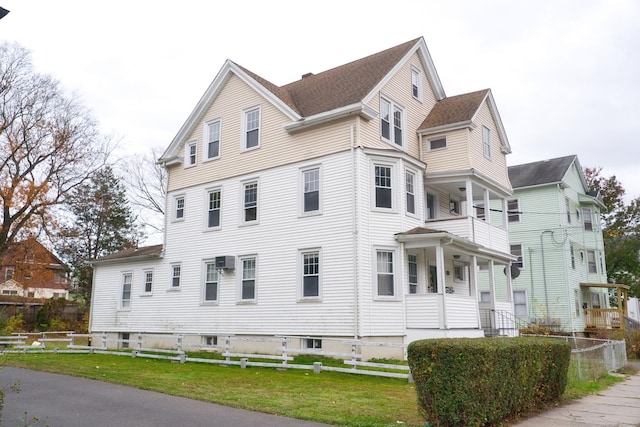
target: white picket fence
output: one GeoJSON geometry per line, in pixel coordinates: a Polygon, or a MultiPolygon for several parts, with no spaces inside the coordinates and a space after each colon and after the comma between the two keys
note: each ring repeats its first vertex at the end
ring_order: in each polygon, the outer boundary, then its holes
{"type": "Polygon", "coordinates": [[[218,345],[191,344],[186,335],[148,334],[131,334],[131,339],[111,339],[106,333],[98,334],[78,334],[66,331],[60,332],[30,334],[22,333],[0,338],[0,344],[6,347],[0,349],[0,354],[7,353],[71,353],[102,354],[170,360],[182,363],[193,362],[215,364],[227,366],[236,365],[244,368],[252,366],[269,367],[280,369],[299,369],[312,370],[316,373],[329,371],[407,379],[412,382],[410,368],[406,365],[369,362],[363,361],[360,349],[368,346],[402,348],[406,354],[406,345],[381,342],[372,342],[356,340],[322,338],[322,342],[335,341],[346,347],[350,346],[351,352],[333,352],[320,349],[290,347],[291,341],[303,339],[321,339],[314,337],[298,337],[280,336],[256,338],[227,335],[217,335],[218,345]],[[341,358],[345,367],[327,366],[315,361],[312,365],[291,363],[296,354],[322,357],[341,358]],[[268,353],[242,353],[234,350],[234,344],[243,342],[273,343],[272,351],[268,353]],[[223,358],[203,358],[189,356],[189,351],[204,351],[218,352],[223,358]],[[155,338],[174,342],[166,348],[147,347],[147,343],[155,338]],[[80,345],[76,344],[78,338],[89,339],[92,345],[80,345]],[[33,341],[32,345],[27,345],[27,341],[33,341]],[[109,349],[110,345],[119,349],[109,349]]]}

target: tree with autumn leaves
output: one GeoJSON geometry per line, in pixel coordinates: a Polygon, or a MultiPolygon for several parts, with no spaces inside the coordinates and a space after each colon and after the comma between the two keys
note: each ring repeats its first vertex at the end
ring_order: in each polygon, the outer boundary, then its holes
{"type": "Polygon", "coordinates": [[[601,175],[602,168],[585,168],[585,177],[590,191],[598,191],[606,207],[601,212],[601,218],[608,278],[609,283],[624,284],[630,286],[630,296],[640,297],[640,199],[636,198],[627,203],[624,197],[626,191],[615,175],[607,177],[601,175]]]}

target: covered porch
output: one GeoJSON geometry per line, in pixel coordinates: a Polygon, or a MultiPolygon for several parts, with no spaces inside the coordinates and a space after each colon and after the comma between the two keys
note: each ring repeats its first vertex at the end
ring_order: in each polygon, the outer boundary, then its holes
{"type": "MultiPolygon", "coordinates": [[[[424,337],[451,336],[483,336],[486,322],[480,314],[480,305],[485,306],[494,316],[497,311],[506,311],[513,317],[513,303],[510,297],[505,301],[499,301],[496,295],[497,282],[493,271],[508,268],[513,257],[509,254],[497,252],[445,231],[419,227],[396,235],[396,240],[402,244],[404,263],[407,267],[408,291],[404,298],[405,304],[406,328],[416,335],[424,337]],[[490,293],[483,303],[479,301],[478,283],[480,274],[488,276],[490,293]]],[[[498,294],[511,296],[511,282],[509,278],[501,284],[504,289],[498,294]]]]}
{"type": "Polygon", "coordinates": [[[614,290],[618,306],[613,308],[602,308],[598,300],[592,298],[583,304],[583,308],[585,315],[585,332],[596,332],[600,330],[624,330],[628,327],[625,325],[629,322],[626,319],[632,320],[628,317],[628,307],[627,305],[629,286],[620,284],[594,283],[580,283],[580,287],[591,295],[590,290],[595,289],[602,291],[601,289],[614,290]]]}

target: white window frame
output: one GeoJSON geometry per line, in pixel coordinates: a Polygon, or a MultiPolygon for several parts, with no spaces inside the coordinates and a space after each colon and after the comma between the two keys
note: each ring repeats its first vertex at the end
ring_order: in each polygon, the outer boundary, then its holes
{"type": "Polygon", "coordinates": [[[305,216],[318,215],[322,213],[322,171],[320,165],[314,165],[300,169],[300,215],[305,216]],[[305,199],[306,194],[312,192],[308,190],[306,178],[308,173],[317,172],[317,181],[316,186],[318,186],[311,191],[318,191],[318,208],[314,210],[305,210],[306,206],[305,199]]]}
{"type": "Polygon", "coordinates": [[[459,261],[453,261],[453,276],[454,282],[459,283],[467,283],[466,263],[459,261]]]}
{"type": "Polygon", "coordinates": [[[413,66],[411,68],[411,92],[413,97],[417,100],[421,102],[423,98],[422,79],[422,72],[417,67],[413,66]]]}
{"type": "Polygon", "coordinates": [[[221,148],[222,119],[218,118],[219,119],[212,120],[205,123],[204,127],[205,127],[204,131],[205,139],[203,146],[203,161],[207,161],[216,159],[220,158],[221,148]],[[217,142],[217,155],[210,156],[209,149],[210,145],[215,142],[217,142]],[[212,128],[211,127],[217,125],[217,139],[212,140],[211,138],[212,128]]]}
{"type": "Polygon", "coordinates": [[[184,162],[185,168],[189,168],[195,166],[197,163],[197,141],[192,141],[185,144],[184,157],[185,157],[184,162]]]}
{"type": "Polygon", "coordinates": [[[491,143],[491,132],[489,128],[485,126],[482,126],[482,135],[483,151],[484,157],[490,160],[491,160],[492,156],[491,143]]]}
{"type": "Polygon", "coordinates": [[[169,290],[180,290],[182,283],[182,263],[170,263],[169,279],[170,277],[169,284],[169,290]]]}
{"type": "Polygon", "coordinates": [[[257,299],[258,283],[257,277],[258,275],[258,259],[257,255],[245,255],[239,257],[239,271],[237,275],[238,277],[238,303],[256,303],[257,299]],[[253,280],[253,298],[244,298],[244,281],[253,280]],[[251,270],[245,270],[245,262],[250,262],[253,261],[253,277],[246,277],[245,273],[251,270]]]}
{"type": "Polygon", "coordinates": [[[322,350],[322,339],[314,338],[304,338],[301,343],[304,349],[313,350],[322,350]]]}
{"type": "MultiPolygon", "coordinates": [[[[394,199],[396,194],[395,187],[395,166],[391,164],[379,162],[374,162],[372,166],[372,209],[376,211],[389,212],[395,212],[395,208],[396,204],[394,199]],[[377,188],[385,189],[389,188],[390,196],[389,198],[391,206],[390,207],[378,206],[377,188]],[[376,168],[389,168],[389,186],[383,185],[378,185],[378,178],[376,168]]],[[[381,181],[388,177],[380,175],[381,181]]]]}
{"type": "Polygon", "coordinates": [[[528,296],[526,290],[518,289],[514,289],[513,292],[514,311],[514,315],[518,317],[527,317],[529,312],[528,311],[528,296]],[[524,302],[517,303],[517,299],[516,294],[524,295],[524,302]],[[520,312],[519,314],[517,307],[524,307],[523,311],[525,313],[520,312]]]}
{"type": "Polygon", "coordinates": [[[382,96],[380,98],[380,136],[382,140],[400,148],[405,148],[406,132],[406,115],[405,108],[386,97],[382,96]],[[387,123],[389,136],[385,136],[384,133],[383,122],[387,123]],[[397,141],[396,130],[398,124],[399,124],[400,134],[400,141],[397,141]],[[387,114],[384,114],[383,104],[388,108],[387,114]],[[396,117],[396,113],[400,113],[400,120],[398,121],[396,117]]]}
{"type": "Polygon", "coordinates": [[[407,253],[407,282],[409,286],[408,291],[409,294],[417,294],[419,290],[419,258],[418,254],[414,253],[407,253]],[[412,274],[412,269],[415,269],[415,274],[412,274]]]}
{"type": "Polygon", "coordinates": [[[201,302],[204,304],[217,304],[219,300],[220,286],[220,273],[216,266],[215,259],[207,259],[203,261],[202,282],[202,287],[201,302]],[[207,288],[209,284],[215,284],[215,299],[207,299],[207,288]],[[210,267],[212,267],[211,271],[214,272],[214,278],[209,278],[210,267]]]}
{"type": "Polygon", "coordinates": [[[397,287],[397,281],[396,277],[399,270],[396,266],[397,264],[397,252],[395,248],[375,247],[373,252],[374,260],[373,258],[374,266],[374,278],[373,282],[374,286],[374,293],[375,299],[386,300],[397,300],[398,296],[397,287]],[[391,286],[391,294],[380,294],[380,281],[381,275],[386,276],[390,276],[392,281],[391,286]],[[385,260],[385,256],[381,257],[380,261],[386,265],[391,267],[391,271],[385,271],[389,268],[381,268],[378,258],[383,254],[391,254],[391,261],[385,260]]]}
{"type": "Polygon", "coordinates": [[[222,220],[222,189],[219,187],[207,189],[205,196],[205,230],[216,230],[221,228],[222,220]],[[218,225],[210,225],[210,216],[211,212],[218,210],[218,225]],[[212,209],[212,201],[211,196],[216,193],[220,194],[219,195],[218,200],[218,207],[216,208],[214,204],[212,209]]]}
{"type": "Polygon", "coordinates": [[[521,243],[510,243],[510,253],[513,255],[518,257],[518,260],[512,262],[512,264],[522,270],[525,269],[524,254],[524,245],[521,243]],[[518,255],[519,254],[513,252],[514,247],[519,247],[520,254],[518,255]]]}
{"type": "Polygon", "coordinates": [[[151,267],[150,269],[143,269],[142,272],[142,295],[150,295],[153,293],[154,277],[154,271],[151,267]],[[148,283],[150,285],[148,290],[147,291],[147,287],[148,283]],[[149,282],[149,278],[150,276],[150,280],[149,282]]]}
{"type": "Polygon", "coordinates": [[[507,202],[507,219],[508,223],[517,223],[521,222],[520,203],[518,198],[514,198],[516,199],[508,199],[507,202]],[[517,204],[516,205],[516,209],[512,209],[508,206],[513,203],[517,204]]]}
{"type": "Polygon", "coordinates": [[[566,214],[567,224],[571,224],[572,223],[571,216],[571,202],[569,198],[567,197],[565,197],[565,202],[566,214]]]}
{"type": "Polygon", "coordinates": [[[257,224],[259,222],[260,204],[260,185],[258,179],[253,179],[251,180],[243,181],[241,187],[240,211],[241,219],[240,223],[243,225],[257,224]],[[245,198],[248,187],[254,185],[256,189],[255,204],[255,219],[247,220],[247,214],[248,210],[253,208],[252,204],[250,204],[254,202],[247,202],[245,198]]]}
{"type": "Polygon", "coordinates": [[[574,271],[576,268],[575,249],[573,243],[570,243],[570,259],[571,267],[574,271]]]}
{"type": "Polygon", "coordinates": [[[127,311],[131,309],[132,298],[133,282],[133,271],[123,271],[121,274],[120,299],[119,309],[127,311]],[[128,277],[128,282],[126,281],[128,277]]]}
{"type": "Polygon", "coordinates": [[[475,213],[475,217],[480,220],[485,221],[486,221],[486,212],[484,203],[474,203],[475,213]]]}
{"type": "Polygon", "coordinates": [[[450,193],[449,198],[449,213],[453,215],[457,215],[457,216],[461,215],[461,202],[458,196],[452,195],[450,193]]]}
{"type": "Polygon", "coordinates": [[[447,147],[447,140],[446,135],[445,135],[437,137],[428,139],[427,142],[427,151],[434,151],[445,150],[447,147]],[[444,146],[437,147],[433,147],[434,143],[438,143],[438,144],[442,141],[444,141],[444,146]]]}
{"type": "Polygon", "coordinates": [[[596,250],[587,250],[587,270],[588,274],[598,274],[598,266],[596,250]],[[591,270],[593,269],[594,271],[591,270]]]}
{"type": "Polygon", "coordinates": [[[174,222],[184,221],[186,213],[186,196],[183,194],[173,195],[173,205],[172,214],[174,222]],[[182,206],[180,206],[180,201],[182,201],[182,206]]]}
{"type": "Polygon", "coordinates": [[[257,105],[243,110],[242,115],[242,144],[241,151],[249,151],[254,150],[260,148],[261,142],[261,106],[257,105]],[[255,131],[253,130],[257,130],[257,145],[249,147],[248,144],[248,138],[249,132],[255,131]],[[257,111],[257,127],[249,127],[249,116],[257,111]]]}
{"type": "Polygon", "coordinates": [[[317,301],[322,299],[322,252],[320,248],[311,248],[299,250],[299,299],[302,301],[317,301]],[[317,276],[318,295],[305,295],[305,277],[310,277],[313,276],[317,276]],[[317,255],[317,272],[314,274],[309,274],[305,266],[305,262],[308,256],[312,256],[317,255]]]}
{"type": "Polygon", "coordinates": [[[12,267],[6,267],[5,272],[5,281],[13,279],[15,272],[14,268],[12,267]]]}
{"type": "Polygon", "coordinates": [[[594,231],[593,220],[592,209],[589,207],[582,207],[583,226],[583,230],[586,231],[594,231]]]}
{"type": "Polygon", "coordinates": [[[412,216],[416,216],[417,214],[418,199],[416,190],[417,188],[417,174],[413,170],[407,169],[405,171],[405,207],[407,214],[412,216]],[[412,200],[413,206],[413,211],[411,211],[409,206],[410,200],[412,200]],[[411,181],[408,179],[411,178],[411,181]]]}

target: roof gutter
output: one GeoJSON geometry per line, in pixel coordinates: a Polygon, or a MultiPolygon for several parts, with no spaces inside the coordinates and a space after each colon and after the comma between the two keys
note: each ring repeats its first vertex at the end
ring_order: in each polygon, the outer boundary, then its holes
{"type": "Polygon", "coordinates": [[[362,103],[356,103],[325,112],[319,113],[288,124],[284,125],[284,130],[290,133],[294,133],[310,127],[322,124],[327,122],[354,115],[358,115],[368,121],[377,117],[377,111],[362,103]]]}
{"type": "Polygon", "coordinates": [[[472,129],[478,126],[471,120],[470,120],[449,124],[442,125],[434,127],[422,129],[418,129],[417,133],[421,135],[429,135],[449,131],[467,128],[472,129]]]}
{"type": "Polygon", "coordinates": [[[116,258],[107,259],[103,260],[98,259],[96,260],[92,260],[87,262],[90,266],[106,264],[122,262],[132,262],[145,260],[152,259],[159,259],[163,258],[164,250],[162,253],[156,254],[151,254],[135,256],[116,258]]]}

